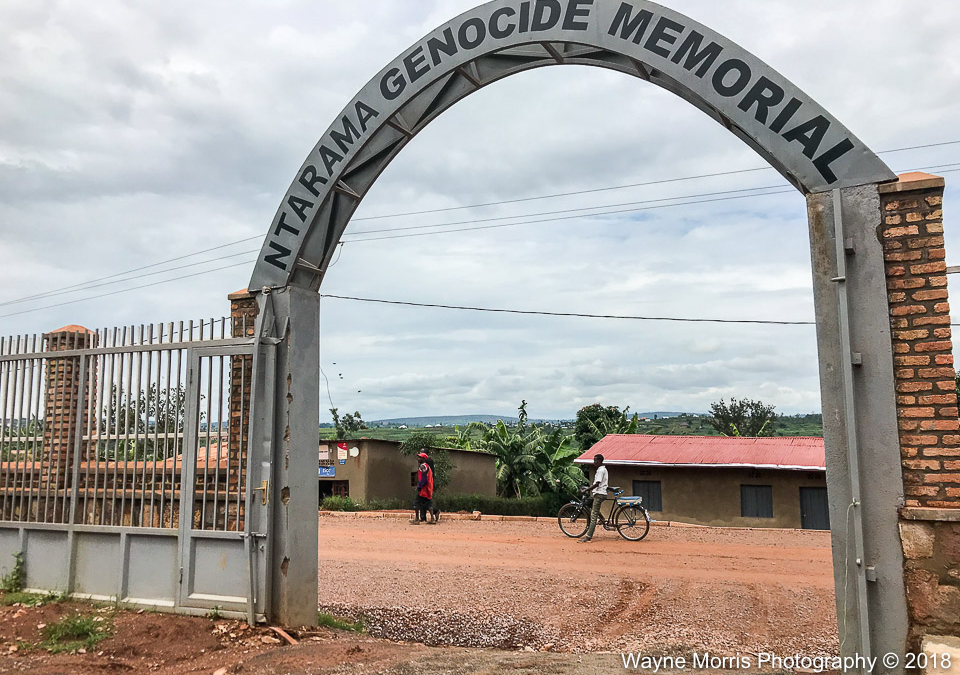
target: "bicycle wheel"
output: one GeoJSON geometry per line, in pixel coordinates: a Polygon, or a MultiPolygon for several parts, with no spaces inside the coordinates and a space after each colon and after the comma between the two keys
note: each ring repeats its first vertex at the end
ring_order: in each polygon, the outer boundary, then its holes
{"type": "Polygon", "coordinates": [[[617,530],[622,537],[630,541],[640,541],[648,534],[650,523],[649,515],[643,507],[631,506],[624,506],[617,511],[615,517],[615,525],[617,530]]]}
{"type": "Polygon", "coordinates": [[[589,515],[586,511],[582,510],[575,504],[566,504],[560,508],[558,515],[558,523],[561,530],[566,536],[573,538],[578,538],[584,536],[589,524],[589,515]]]}

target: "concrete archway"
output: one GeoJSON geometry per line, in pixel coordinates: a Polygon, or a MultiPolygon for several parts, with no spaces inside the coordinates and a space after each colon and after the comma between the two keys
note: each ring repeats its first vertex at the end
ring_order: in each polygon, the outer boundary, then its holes
{"type": "Polygon", "coordinates": [[[256,410],[272,409],[262,442],[273,446],[274,508],[271,566],[274,619],[291,624],[312,622],[316,606],[316,458],[314,452],[318,422],[318,290],[337,244],[359,203],[388,164],[427,124],[464,97],[506,76],[538,67],[567,64],[590,65],[626,72],[681,96],[743,140],[807,196],[808,203],[835,570],[844,653],[867,655],[903,651],[908,628],[897,507],[904,503],[884,253],[876,232],[882,221],[879,185],[897,180],[888,167],[825,109],[753,54],[684,15],[643,0],[493,0],[463,14],[425,36],[370,80],[324,133],[296,175],[268,231],[249,288],[260,296],[259,336],[278,342],[277,390],[264,392],[256,410]],[[869,470],[870,490],[861,491],[861,475],[869,470]]]}

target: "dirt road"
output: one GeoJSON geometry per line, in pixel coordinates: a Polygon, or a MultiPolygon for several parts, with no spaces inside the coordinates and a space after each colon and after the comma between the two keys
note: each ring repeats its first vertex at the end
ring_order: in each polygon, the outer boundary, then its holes
{"type": "Polygon", "coordinates": [[[708,649],[718,653],[773,651],[782,654],[835,654],[837,647],[832,570],[828,532],[678,528],[655,527],[644,541],[632,544],[607,531],[586,545],[562,536],[555,524],[542,522],[446,521],[437,526],[410,526],[405,520],[329,517],[320,518],[320,605],[347,616],[364,616],[372,635],[437,644],[598,652],[628,650],[669,653],[708,649]]]}

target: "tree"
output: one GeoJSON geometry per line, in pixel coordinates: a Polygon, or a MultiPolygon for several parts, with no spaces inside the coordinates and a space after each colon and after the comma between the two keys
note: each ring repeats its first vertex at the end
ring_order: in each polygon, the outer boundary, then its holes
{"type": "Polygon", "coordinates": [[[577,414],[574,437],[581,452],[585,452],[605,436],[612,433],[625,434],[638,434],[639,420],[637,413],[631,419],[627,417],[629,406],[622,411],[616,406],[609,406],[605,407],[597,403],[580,409],[577,414]]]}
{"type": "Polygon", "coordinates": [[[486,425],[480,422],[471,422],[462,430],[458,424],[454,428],[454,435],[446,437],[446,443],[453,447],[465,450],[472,450],[473,444],[479,441],[488,428],[486,425]],[[479,438],[474,438],[471,434],[475,431],[479,432],[479,438]]]}
{"type": "Polygon", "coordinates": [[[537,451],[540,438],[535,428],[529,431],[519,426],[510,430],[501,419],[488,430],[483,439],[482,448],[497,457],[497,478],[499,495],[519,498],[537,494],[539,490],[539,475],[537,471],[537,451]]]}
{"type": "Polygon", "coordinates": [[[775,406],[768,406],[758,400],[744,399],[738,399],[731,397],[729,404],[722,399],[711,404],[710,410],[713,416],[709,423],[722,435],[752,437],[769,436],[773,434],[772,422],[776,419],[775,406]]]}
{"type": "MultiPolygon", "coordinates": [[[[116,384],[112,384],[109,403],[104,405],[99,426],[101,435],[108,438],[97,443],[97,454],[100,459],[163,459],[181,454],[183,450],[183,441],[180,435],[186,430],[186,386],[161,388],[155,382],[148,389],[139,391],[135,397],[121,392],[116,384]]],[[[206,413],[200,412],[200,422],[205,421],[206,413]]],[[[217,439],[221,430],[216,429],[217,439]]]]}
{"type": "Polygon", "coordinates": [[[330,411],[336,431],[335,438],[338,440],[345,440],[349,435],[368,428],[361,415],[357,410],[353,413],[348,413],[341,417],[338,412],[338,408],[331,408],[330,411]]]}
{"type": "Polygon", "coordinates": [[[573,463],[580,452],[560,428],[552,429],[528,423],[527,402],[523,401],[518,409],[518,420],[516,426],[508,426],[502,419],[486,430],[478,446],[497,457],[498,495],[519,498],[546,494],[567,495],[576,494],[578,487],[584,480],[583,471],[573,463]]]}
{"type": "Polygon", "coordinates": [[[410,435],[400,446],[401,453],[407,456],[414,456],[426,448],[434,463],[434,490],[440,490],[449,484],[452,477],[452,472],[456,467],[447,449],[448,441],[443,437],[429,432],[419,431],[410,435]]]}
{"type": "Polygon", "coordinates": [[[538,454],[538,471],[540,478],[540,492],[554,492],[561,495],[575,495],[586,477],[583,470],[572,462],[581,454],[577,447],[573,446],[569,437],[564,436],[561,429],[557,429],[548,435],[541,437],[542,441],[538,454]]]}

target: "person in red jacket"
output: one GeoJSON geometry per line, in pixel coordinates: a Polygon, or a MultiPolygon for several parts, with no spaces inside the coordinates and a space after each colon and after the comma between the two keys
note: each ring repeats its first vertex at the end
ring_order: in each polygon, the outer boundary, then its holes
{"type": "Polygon", "coordinates": [[[424,460],[423,453],[418,458],[420,462],[418,474],[417,496],[414,503],[415,514],[411,524],[419,524],[427,521],[426,514],[429,509],[430,511],[433,494],[433,473],[430,467],[424,460]]]}

